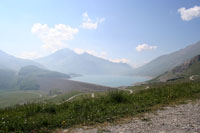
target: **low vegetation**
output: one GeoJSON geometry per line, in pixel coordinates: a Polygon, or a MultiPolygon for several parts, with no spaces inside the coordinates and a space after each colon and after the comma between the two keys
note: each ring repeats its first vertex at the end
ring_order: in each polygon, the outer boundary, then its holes
{"type": "Polygon", "coordinates": [[[113,91],[109,92],[106,96],[102,96],[97,98],[86,98],[77,100],[59,105],[51,104],[29,104],[21,106],[17,106],[13,108],[9,108],[0,110],[0,132],[50,132],[53,130],[61,128],[67,128],[71,127],[75,125],[89,125],[106,122],[112,122],[122,117],[136,116],[141,113],[151,111],[165,105],[182,102],[186,100],[193,99],[191,100],[200,98],[200,82],[178,82],[180,83],[166,84],[159,84],[149,88],[149,89],[142,90],[136,93],[130,94],[128,92],[120,91],[113,91]]]}
{"type": "Polygon", "coordinates": [[[56,95],[58,94],[53,94],[58,96],[54,97],[55,98],[50,98],[46,100],[45,101],[49,103],[61,103],[65,101],[71,97],[81,93],[83,92],[76,91],[72,91],[72,92],[62,94],[56,95]]]}
{"type": "Polygon", "coordinates": [[[45,93],[40,91],[29,91],[13,90],[0,90],[0,108],[4,108],[13,106],[17,104],[21,104],[33,102],[37,102],[47,97],[45,93]]]}

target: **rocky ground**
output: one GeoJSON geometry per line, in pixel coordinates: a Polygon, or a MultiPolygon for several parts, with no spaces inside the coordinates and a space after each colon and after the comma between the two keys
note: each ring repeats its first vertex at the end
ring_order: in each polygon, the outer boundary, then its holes
{"type": "Polygon", "coordinates": [[[200,133],[200,100],[198,100],[198,101],[180,105],[173,107],[165,107],[164,110],[159,110],[153,113],[149,113],[144,115],[144,117],[138,118],[133,118],[125,123],[106,126],[90,127],[78,128],[67,130],[60,131],[60,133],[70,132],[71,133],[200,133]]]}

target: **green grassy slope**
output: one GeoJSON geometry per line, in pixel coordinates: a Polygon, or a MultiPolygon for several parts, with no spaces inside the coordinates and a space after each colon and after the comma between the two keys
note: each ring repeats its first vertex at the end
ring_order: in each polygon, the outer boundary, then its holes
{"type": "Polygon", "coordinates": [[[159,107],[182,102],[191,99],[200,99],[200,82],[198,81],[188,82],[176,82],[168,84],[156,84],[150,88],[137,92],[138,93],[129,94],[126,92],[115,91],[109,92],[106,96],[102,96],[98,98],[89,98],[77,100],[59,105],[51,104],[30,104],[13,108],[4,109],[0,110],[0,132],[52,132],[52,130],[60,128],[68,128],[78,124],[89,125],[99,123],[108,122],[112,122],[122,117],[133,116],[159,108],[159,107]]]}
{"type": "Polygon", "coordinates": [[[21,104],[26,103],[35,102],[41,99],[46,96],[43,92],[37,91],[25,91],[15,90],[9,91],[1,90],[0,93],[0,108],[3,108],[13,106],[17,104],[21,104]]]}
{"type": "Polygon", "coordinates": [[[72,92],[59,95],[53,98],[51,98],[44,101],[48,103],[52,103],[56,104],[61,103],[65,101],[71,97],[78,94],[79,94],[83,92],[76,91],[72,91],[72,92]]]}

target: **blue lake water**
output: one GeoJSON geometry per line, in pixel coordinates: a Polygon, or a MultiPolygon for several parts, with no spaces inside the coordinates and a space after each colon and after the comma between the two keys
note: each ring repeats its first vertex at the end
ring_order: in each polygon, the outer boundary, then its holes
{"type": "Polygon", "coordinates": [[[101,85],[113,87],[125,86],[129,86],[133,84],[133,83],[145,81],[151,79],[147,77],[131,76],[124,76],[108,75],[82,75],[84,76],[72,78],[71,80],[83,82],[96,84],[101,85]]]}

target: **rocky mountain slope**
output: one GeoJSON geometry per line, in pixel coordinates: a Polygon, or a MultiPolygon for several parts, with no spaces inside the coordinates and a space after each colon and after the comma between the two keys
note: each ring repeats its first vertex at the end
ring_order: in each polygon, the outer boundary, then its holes
{"type": "Polygon", "coordinates": [[[185,62],[181,65],[176,67],[173,69],[161,75],[154,79],[152,80],[156,81],[160,81],[162,82],[174,80],[182,78],[190,78],[188,79],[193,80],[189,77],[196,76],[200,75],[200,55],[198,55],[192,58],[192,59],[185,62]]]}

